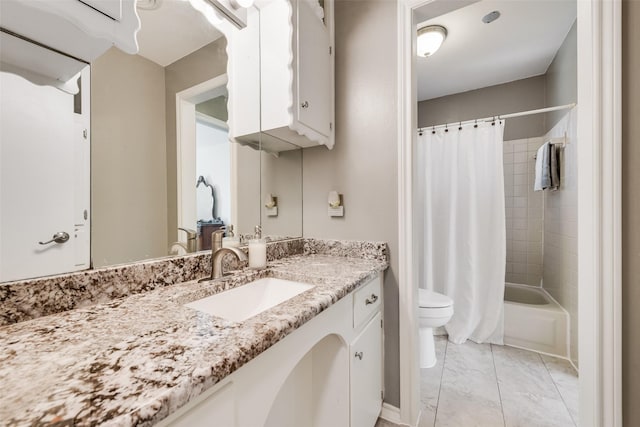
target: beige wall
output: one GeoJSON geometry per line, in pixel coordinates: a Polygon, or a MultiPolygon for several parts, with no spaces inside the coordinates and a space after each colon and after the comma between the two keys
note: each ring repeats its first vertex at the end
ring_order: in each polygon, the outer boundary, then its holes
{"type": "Polygon", "coordinates": [[[622,317],[623,363],[622,367],[623,389],[623,418],[625,427],[640,426],[640,349],[640,273],[640,56],[640,2],[636,0],[623,0],[622,19],[623,23],[622,34],[622,65],[623,69],[622,92],[623,113],[622,122],[622,237],[622,280],[623,284],[622,295],[622,317]]]}
{"type": "Polygon", "coordinates": [[[286,237],[298,237],[303,235],[302,222],[302,186],[302,149],[296,149],[279,153],[278,157],[265,152],[261,152],[261,177],[260,184],[261,194],[260,201],[262,231],[264,235],[286,237]],[[268,216],[264,203],[265,199],[270,193],[278,199],[278,216],[268,216]]]}
{"type": "Polygon", "coordinates": [[[91,65],[91,126],[92,232],[91,241],[93,265],[97,267],[163,256],[167,254],[166,173],[165,138],[164,128],[165,114],[164,69],[156,64],[139,56],[126,54],[113,47],[91,65]]]}
{"type": "MultiPolygon", "coordinates": [[[[496,115],[542,108],[545,106],[545,75],[525,79],[424,101],[418,103],[418,126],[423,127],[487,117],[496,115]]],[[[508,119],[506,124],[504,136],[504,140],[514,140],[544,135],[545,131],[544,115],[533,115],[531,116],[508,119]]]]}
{"type": "Polygon", "coordinates": [[[227,68],[226,39],[223,37],[165,67],[166,107],[166,171],[167,207],[168,212],[167,223],[167,234],[170,241],[177,241],[177,177],[176,142],[176,103],[175,99],[176,93],[226,73],[227,68]]]}
{"type": "MultiPolygon", "coordinates": [[[[553,106],[569,104],[577,101],[577,22],[575,22],[571,28],[558,52],[546,72],[546,106],[553,106]]],[[[547,114],[545,120],[545,131],[550,130],[566,113],[566,111],[551,112],[547,114]]]]}
{"type": "Polygon", "coordinates": [[[390,247],[391,267],[385,274],[385,362],[386,402],[399,407],[398,302],[398,227],[397,172],[396,47],[396,3],[392,1],[337,1],[336,6],[336,143],[333,151],[321,147],[303,149],[303,212],[304,236],[309,237],[387,241],[390,247]],[[330,218],[327,214],[327,198],[329,190],[335,190],[344,195],[345,215],[341,218],[330,218]]]}

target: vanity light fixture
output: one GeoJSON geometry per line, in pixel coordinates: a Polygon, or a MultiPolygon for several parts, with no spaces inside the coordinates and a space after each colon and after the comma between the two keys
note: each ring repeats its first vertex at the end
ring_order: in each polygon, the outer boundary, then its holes
{"type": "Polygon", "coordinates": [[[155,10],[159,8],[162,4],[162,0],[137,0],[136,2],[136,6],[138,9],[147,10],[155,10]]]}
{"type": "Polygon", "coordinates": [[[417,37],[417,55],[424,57],[428,57],[432,55],[441,47],[447,36],[447,30],[445,27],[438,25],[429,25],[418,29],[417,37]]]}
{"type": "Polygon", "coordinates": [[[239,29],[244,29],[247,25],[247,9],[253,6],[254,0],[184,0],[189,2],[196,10],[200,11],[211,24],[216,27],[225,20],[229,22],[239,29]]]}
{"type": "Polygon", "coordinates": [[[265,199],[265,201],[266,215],[270,217],[277,217],[278,215],[278,198],[272,194],[270,192],[265,199]]]}
{"type": "Polygon", "coordinates": [[[236,9],[245,8],[249,8],[254,5],[254,0],[230,0],[230,2],[236,9]]]}
{"type": "Polygon", "coordinates": [[[344,212],[343,199],[342,194],[340,194],[336,191],[330,191],[328,197],[328,215],[331,217],[344,217],[344,212]]]}

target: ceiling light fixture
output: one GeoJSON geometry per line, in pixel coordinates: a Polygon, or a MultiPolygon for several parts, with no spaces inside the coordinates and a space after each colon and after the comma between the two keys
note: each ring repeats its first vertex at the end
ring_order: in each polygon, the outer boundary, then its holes
{"type": "Polygon", "coordinates": [[[447,31],[445,27],[438,25],[431,25],[418,29],[417,40],[417,53],[419,56],[428,57],[432,55],[440,48],[447,36],[447,31]]]}

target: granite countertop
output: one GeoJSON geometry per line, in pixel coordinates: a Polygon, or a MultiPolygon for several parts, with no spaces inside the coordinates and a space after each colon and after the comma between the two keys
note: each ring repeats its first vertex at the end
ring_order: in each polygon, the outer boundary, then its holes
{"type": "Polygon", "coordinates": [[[101,304],[0,327],[0,419],[3,426],[80,426],[99,425],[116,426],[153,425],[248,362],[388,266],[386,261],[323,255],[307,255],[287,258],[271,262],[266,270],[244,270],[215,281],[200,283],[194,281],[166,287],[101,304]],[[243,322],[232,322],[187,308],[184,304],[262,277],[275,277],[315,284],[314,288],[243,322]]]}

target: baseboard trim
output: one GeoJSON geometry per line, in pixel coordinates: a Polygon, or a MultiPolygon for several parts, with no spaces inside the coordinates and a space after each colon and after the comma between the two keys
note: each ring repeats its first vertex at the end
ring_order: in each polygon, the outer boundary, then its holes
{"type": "Polygon", "coordinates": [[[380,414],[380,418],[400,426],[409,426],[409,425],[401,421],[400,409],[392,405],[383,402],[382,409],[380,414]]]}

